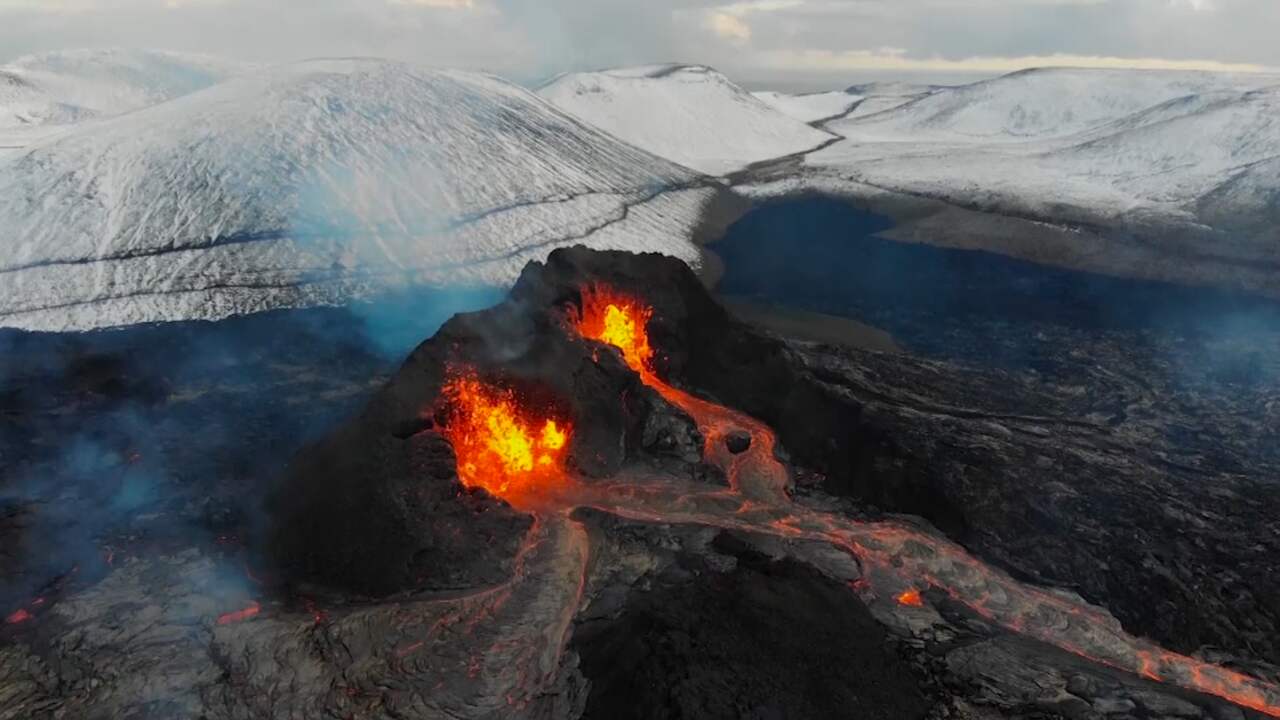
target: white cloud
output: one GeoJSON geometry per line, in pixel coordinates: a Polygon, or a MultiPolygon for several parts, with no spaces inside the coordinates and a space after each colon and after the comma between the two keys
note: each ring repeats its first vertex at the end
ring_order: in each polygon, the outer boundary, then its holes
{"type": "Polygon", "coordinates": [[[738,16],[753,12],[767,12],[784,10],[802,7],[807,4],[805,0],[746,0],[742,2],[736,2],[719,7],[720,11],[733,15],[738,16]]]}
{"type": "Polygon", "coordinates": [[[800,8],[806,4],[806,0],[742,0],[742,1],[718,6],[706,12],[705,24],[713,33],[722,38],[738,44],[748,43],[752,36],[752,29],[747,17],[753,14],[775,12],[800,8]]]}
{"type": "Polygon", "coordinates": [[[777,78],[839,82],[851,70],[993,73],[1031,64],[1246,69],[1280,65],[1280,46],[1272,37],[1280,22],[1280,0],[185,0],[0,0],[0,63],[27,53],[78,47],[137,47],[196,52],[266,62],[321,56],[376,55],[437,65],[484,69],[531,82],[561,71],[678,60],[708,64],[746,81],[777,78]]]}
{"type": "Polygon", "coordinates": [[[959,59],[909,57],[901,48],[882,48],[873,50],[852,50],[840,52],[817,50],[789,50],[771,51],[762,55],[763,66],[776,69],[822,71],[921,71],[970,73],[975,72],[1004,73],[1032,67],[1124,68],[1166,70],[1199,70],[1233,72],[1278,72],[1277,68],[1251,63],[1236,63],[1203,59],[1178,60],[1174,59],[1060,54],[1013,56],[977,56],[959,59]]]}
{"type": "Polygon", "coordinates": [[[752,33],[751,28],[740,16],[727,12],[713,11],[708,16],[707,23],[709,28],[717,35],[725,39],[741,43],[749,41],[752,33]]]}
{"type": "Polygon", "coordinates": [[[415,5],[435,8],[454,9],[472,9],[476,6],[474,0],[388,0],[391,4],[406,5],[415,5]]]}

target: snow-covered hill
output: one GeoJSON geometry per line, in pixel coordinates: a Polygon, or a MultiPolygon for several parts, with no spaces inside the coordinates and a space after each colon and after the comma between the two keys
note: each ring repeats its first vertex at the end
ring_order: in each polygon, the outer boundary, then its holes
{"type": "Polygon", "coordinates": [[[1201,196],[1195,204],[1194,212],[1200,220],[1233,236],[1244,237],[1256,236],[1275,242],[1280,236],[1276,229],[1280,227],[1280,155],[1247,166],[1236,172],[1229,173],[1223,181],[1201,196]]]}
{"type": "MultiPolygon", "coordinates": [[[[1061,137],[1083,132],[1178,98],[1225,91],[1239,92],[1280,82],[1280,76],[1195,72],[1112,70],[1049,68],[1020,71],[994,79],[952,88],[937,88],[889,111],[829,125],[831,131],[862,142],[895,141],[998,142],[1061,137]]],[[[850,91],[873,92],[869,87],[859,86],[850,91]]]]}
{"type": "Polygon", "coordinates": [[[799,94],[793,94],[771,91],[759,91],[752,94],[769,105],[789,116],[806,123],[813,123],[844,115],[863,100],[863,96],[840,91],[799,94]]]}
{"type": "MultiPolygon", "coordinates": [[[[739,190],[755,197],[815,190],[857,197],[892,214],[911,206],[892,233],[901,239],[999,252],[1030,260],[1099,272],[1240,288],[1280,297],[1280,234],[1280,75],[1124,70],[1042,69],[953,88],[933,88],[897,108],[866,115],[856,111],[822,125],[845,139],[806,157],[801,167],[765,168],[739,190]]],[[[853,92],[876,92],[872,88],[854,87],[853,92]]]]}
{"type": "MultiPolygon", "coordinates": [[[[1069,205],[1100,218],[1160,214],[1173,221],[1198,222],[1195,210],[1203,197],[1214,192],[1220,205],[1230,195],[1263,197],[1259,190],[1273,177],[1266,169],[1280,154],[1280,86],[1244,91],[1219,89],[1236,81],[1230,76],[1198,83],[1204,93],[1177,97],[1102,123],[1100,112],[1077,133],[1009,143],[1005,128],[962,143],[949,134],[946,142],[878,142],[857,135],[809,158],[811,165],[836,168],[878,186],[966,202],[993,204],[1052,219],[1055,206],[1069,205]]],[[[1110,72],[1099,81],[1097,97],[1114,98],[1116,85],[1132,87],[1137,82],[1115,82],[1110,72]]],[[[1038,117],[1066,117],[1059,104],[1047,103],[1038,117]]],[[[1186,82],[1171,84],[1181,90],[1189,86],[1186,82]]],[[[1090,104],[1098,108],[1106,104],[1095,99],[1090,104]]],[[[972,108],[971,116],[982,114],[981,108],[972,108]]]]}
{"type": "Polygon", "coordinates": [[[948,90],[957,86],[906,82],[902,81],[872,81],[853,85],[845,89],[845,93],[867,97],[888,97],[921,96],[944,90],[948,90]]]}
{"type": "Polygon", "coordinates": [[[0,67],[0,157],[56,134],[77,123],[140,109],[202,89],[249,69],[250,65],[203,56],[136,50],[71,50],[25,56],[0,67]]]}
{"type": "MultiPolygon", "coordinates": [[[[73,118],[84,115],[114,115],[138,109],[197,91],[250,69],[250,65],[206,56],[137,50],[72,50],[25,56],[0,67],[0,74],[17,83],[27,96],[45,102],[50,107],[70,108],[73,118]]],[[[0,118],[0,123],[18,122],[31,123],[58,121],[58,116],[46,117],[36,113],[19,117],[15,108],[0,100],[5,112],[0,118]]]]}
{"type": "Polygon", "coordinates": [[[564,110],[632,144],[692,168],[714,175],[726,174],[755,162],[812,149],[833,137],[775,109],[711,69],[703,66],[663,65],[564,75],[540,89],[539,94],[564,110]]]}
{"type": "Polygon", "coordinates": [[[400,282],[446,285],[509,282],[526,262],[567,243],[667,252],[695,262],[698,251],[688,242],[700,208],[711,194],[703,176],[639,150],[560,112],[531,93],[493,77],[369,60],[303,62],[242,76],[172,101],[72,130],[0,163],[0,324],[48,329],[80,328],[180,318],[214,318],[261,309],[338,302],[400,282]]]}

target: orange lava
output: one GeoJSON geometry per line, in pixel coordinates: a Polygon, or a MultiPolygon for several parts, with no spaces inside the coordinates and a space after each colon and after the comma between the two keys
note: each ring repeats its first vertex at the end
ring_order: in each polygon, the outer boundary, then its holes
{"type": "MultiPolygon", "coordinates": [[[[1106,613],[1092,607],[1069,602],[1056,595],[1016,583],[959,549],[899,527],[859,523],[795,508],[787,495],[788,471],[774,456],[775,436],[767,425],[736,411],[693,396],[666,383],[654,373],[647,326],[654,310],[642,301],[598,285],[582,290],[583,309],[573,323],[583,337],[615,346],[644,383],[694,418],[705,439],[704,459],[725,469],[731,488],[726,492],[706,492],[704,499],[722,507],[718,513],[692,512],[699,498],[683,493],[663,500],[662,493],[643,493],[630,486],[613,493],[604,488],[608,501],[593,506],[620,516],[656,522],[686,522],[752,531],[768,530],[785,537],[824,540],[847,550],[863,563],[913,574],[915,580],[931,584],[986,617],[1014,631],[1031,636],[1098,663],[1161,682],[1212,695],[1280,719],[1280,688],[1253,677],[1173,652],[1123,634],[1106,613]],[[931,575],[927,563],[910,561],[899,567],[902,554],[887,551],[913,546],[926,547],[954,571],[950,579],[931,575]],[[747,451],[736,456],[727,452],[722,441],[728,430],[746,430],[753,438],[747,451]],[[1074,635],[1094,642],[1084,646],[1074,644],[1058,631],[1061,623],[1083,626],[1074,635]],[[1054,618],[1055,622],[1028,622],[1039,616],[1054,618]],[[647,497],[646,507],[635,507],[632,502],[647,497]]],[[[901,607],[922,607],[925,603],[920,591],[912,588],[893,597],[901,607]]],[[[852,588],[859,592],[868,580],[860,579],[852,588]]]]}
{"type": "Polygon", "coordinates": [[[785,469],[772,458],[777,440],[766,425],[732,409],[698,398],[665,382],[653,371],[652,360],[655,354],[648,336],[648,323],[653,317],[653,308],[642,300],[598,284],[582,289],[582,310],[575,319],[575,328],[582,337],[611,345],[620,350],[627,364],[640,375],[642,381],[669,402],[685,411],[694,419],[704,439],[704,454],[707,460],[724,468],[733,489],[752,499],[783,499],[789,479],[785,469]],[[732,455],[724,448],[724,440],[733,430],[745,430],[751,434],[752,442],[746,454],[732,455]]]}
{"type": "Polygon", "coordinates": [[[223,614],[218,617],[216,621],[218,625],[227,625],[240,622],[246,620],[259,614],[261,610],[260,604],[255,601],[249,606],[240,610],[223,614]]]}
{"type": "Polygon", "coordinates": [[[622,295],[605,286],[593,285],[581,290],[582,306],[580,315],[576,319],[577,330],[584,337],[611,345],[619,349],[628,365],[643,376],[651,374],[654,352],[648,338],[647,325],[653,314],[652,308],[636,299],[622,295]]]}
{"type": "Polygon", "coordinates": [[[895,599],[899,605],[911,607],[924,607],[924,601],[919,591],[915,589],[911,589],[898,594],[895,599]]]}
{"type": "Polygon", "coordinates": [[[425,645],[425,641],[417,641],[396,650],[393,653],[399,658],[403,658],[421,649],[425,645]]]}
{"type": "Polygon", "coordinates": [[[467,487],[478,487],[502,497],[564,478],[563,463],[572,429],[570,423],[539,414],[524,404],[514,391],[484,382],[471,371],[452,371],[442,390],[447,418],[442,432],[452,445],[456,455],[459,477],[467,487]]]}
{"type": "Polygon", "coordinates": [[[24,608],[16,611],[7,616],[5,620],[5,624],[17,624],[29,621],[33,618],[32,614],[24,608]]]}

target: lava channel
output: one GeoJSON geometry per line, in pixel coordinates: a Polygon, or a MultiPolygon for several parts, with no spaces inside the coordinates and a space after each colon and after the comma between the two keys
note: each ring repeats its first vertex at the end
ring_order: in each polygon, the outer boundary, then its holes
{"type": "Polygon", "coordinates": [[[219,615],[216,621],[216,625],[228,625],[242,622],[258,615],[261,611],[261,607],[259,603],[255,601],[245,608],[235,611],[226,613],[219,615]]]}
{"type": "Polygon", "coordinates": [[[694,419],[704,439],[703,453],[706,461],[725,470],[731,489],[747,497],[766,501],[785,502],[789,474],[774,458],[776,438],[769,426],[740,412],[696,397],[665,382],[654,370],[655,352],[649,339],[647,325],[654,311],[642,301],[601,285],[591,285],[581,290],[581,310],[569,312],[573,327],[582,337],[614,347],[620,351],[626,364],[639,374],[642,381],[670,403],[683,410],[694,419]],[[746,452],[739,454],[729,452],[724,440],[734,430],[748,431],[752,440],[746,452]]]}
{"type": "Polygon", "coordinates": [[[868,569],[868,582],[892,589],[883,595],[906,607],[924,607],[925,600],[918,587],[936,587],[988,620],[1096,663],[1203,694],[1212,695],[1274,717],[1280,717],[1280,689],[1262,680],[1164,649],[1125,633],[1113,616],[1102,609],[1021,583],[978,560],[959,546],[897,522],[868,523],[797,506],[786,496],[787,470],[774,456],[775,437],[771,429],[757,420],[676,389],[656,375],[647,327],[654,310],[642,301],[599,285],[582,289],[582,308],[570,318],[581,337],[614,346],[643,382],[693,417],[704,434],[706,460],[723,468],[731,481],[728,491],[645,484],[641,478],[577,487],[564,500],[631,519],[658,523],[695,524],[769,534],[787,538],[824,541],[848,551],[868,569]],[[728,453],[719,439],[734,428],[751,434],[749,451],[736,456],[728,453]]]}

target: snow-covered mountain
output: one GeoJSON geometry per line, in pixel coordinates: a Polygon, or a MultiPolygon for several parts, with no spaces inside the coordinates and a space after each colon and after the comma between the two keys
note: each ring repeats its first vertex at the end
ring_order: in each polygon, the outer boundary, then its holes
{"type": "Polygon", "coordinates": [[[339,302],[395,283],[462,284],[510,281],[526,262],[568,243],[666,252],[693,262],[699,257],[689,238],[703,204],[713,193],[703,176],[619,141],[559,111],[530,92],[488,75],[428,70],[380,60],[300,62],[245,75],[171,101],[74,129],[0,162],[0,324],[49,329],[93,327],[179,318],[212,318],[270,308],[339,302]]]}
{"type": "Polygon", "coordinates": [[[890,97],[921,96],[944,90],[948,90],[958,86],[907,82],[903,81],[872,81],[853,85],[845,89],[845,93],[867,97],[890,97]]]}
{"type": "Polygon", "coordinates": [[[137,50],[72,50],[25,56],[0,67],[0,73],[10,91],[0,97],[0,124],[37,124],[93,116],[114,115],[138,109],[197,91],[250,69],[250,65],[206,56],[137,50]]]}
{"type": "Polygon", "coordinates": [[[865,96],[838,91],[798,94],[791,94],[773,91],[759,91],[752,94],[767,104],[789,116],[806,123],[815,123],[820,121],[845,115],[863,100],[865,96]]]}
{"type": "Polygon", "coordinates": [[[0,67],[0,156],[57,133],[69,126],[83,121],[112,116],[146,107],[203,89],[249,69],[250,65],[203,56],[138,50],[71,50],[25,56],[0,67]]]}
{"type": "Polygon", "coordinates": [[[973,216],[905,230],[915,239],[982,248],[1104,272],[1226,285],[1280,295],[1280,281],[1270,269],[1280,262],[1275,225],[1280,184],[1280,76],[1184,72],[1045,70],[1027,71],[976,84],[937,91],[887,112],[824,124],[847,138],[806,158],[804,172],[765,193],[817,187],[862,196],[881,193],[941,201],[953,208],[1037,222],[1013,234],[964,229],[973,216]],[[1051,247],[1028,237],[1037,233],[1053,236],[1051,247]]]}
{"type": "Polygon", "coordinates": [[[626,141],[655,154],[710,174],[723,175],[755,162],[813,149],[833,137],[775,109],[709,67],[684,65],[660,65],[563,75],[540,89],[538,93],[562,109],[626,141]]]}
{"type": "MultiPolygon", "coordinates": [[[[887,111],[845,122],[831,123],[830,129],[846,137],[864,142],[885,141],[1016,142],[1034,139],[1066,136],[1083,132],[1178,98],[1222,91],[1240,92],[1280,82],[1280,76],[1197,72],[1112,70],[1046,68],[1020,71],[989,80],[952,88],[931,88],[925,93],[908,92],[895,94],[916,95],[914,100],[887,111]]],[[[874,90],[867,86],[857,86],[849,91],[883,95],[889,88],[874,90]]]]}
{"type": "Polygon", "coordinates": [[[937,92],[952,89],[948,86],[916,84],[897,82],[872,82],[848,87],[846,90],[799,94],[791,94],[773,91],[760,91],[752,94],[785,114],[810,124],[818,124],[825,129],[827,124],[874,114],[899,107],[937,92]]]}
{"type": "MultiPolygon", "coordinates": [[[[1229,88],[1266,83],[1271,77],[1158,73],[1153,77],[1133,71],[1101,73],[1094,81],[1095,92],[1057,101],[1043,100],[1031,110],[1016,113],[1023,131],[1036,126],[1043,136],[1011,143],[1014,127],[1005,109],[1026,98],[1024,78],[1037,74],[1020,73],[1010,94],[991,101],[990,82],[982,93],[974,93],[971,86],[956,91],[971,102],[962,106],[945,91],[879,116],[835,124],[849,139],[809,158],[811,165],[841,168],[878,185],[956,199],[967,194],[972,199],[1023,204],[1022,209],[1066,203],[1102,212],[1163,211],[1170,215],[1191,213],[1201,197],[1228,184],[1251,185],[1239,177],[1266,177],[1264,166],[1280,155],[1280,85],[1251,90],[1229,88]],[[909,116],[937,119],[936,104],[952,107],[944,132],[921,131],[916,142],[876,139],[883,126],[909,116]],[[1139,101],[1116,90],[1144,86],[1155,103],[1129,112],[1139,101]],[[1201,91],[1169,99],[1166,95],[1194,88],[1201,91]],[[975,124],[980,116],[990,122],[985,131],[975,124]],[[1089,113],[1072,111],[1072,107],[1092,107],[1089,113]],[[955,128],[970,127],[964,134],[955,128]]],[[[1067,76],[1078,82],[1085,71],[1073,71],[1067,76]]],[[[1044,75],[1056,81],[1063,73],[1044,75]]]]}
{"type": "Polygon", "coordinates": [[[872,82],[851,86],[844,91],[848,94],[864,98],[841,117],[831,121],[849,120],[890,110],[941,91],[953,89],[949,86],[909,83],[901,82],[872,82]]]}
{"type": "Polygon", "coordinates": [[[697,170],[722,175],[760,161],[808,152],[800,161],[762,164],[735,180],[746,194],[767,195],[811,189],[868,197],[887,194],[939,204],[953,211],[917,213],[902,229],[911,239],[980,248],[1094,270],[1229,284],[1280,294],[1280,282],[1268,268],[1280,265],[1280,76],[1039,69],[960,87],[872,84],[814,96],[752,95],[704,66],[664,65],[564,76],[534,93],[488,75],[421,68],[377,60],[314,61],[247,71],[235,63],[154,53],[74,52],[26,58],[0,70],[0,326],[77,329],[182,318],[215,318],[273,308],[339,303],[405,284],[440,286],[503,284],[525,264],[566,243],[662,252],[696,263],[705,210],[724,185],[697,170]],[[968,227],[973,212],[1030,223],[1000,234],[968,227]],[[843,116],[821,124],[844,139],[807,125],[836,109],[843,116]],[[1055,234],[1048,250],[1027,237],[1046,228],[1055,234]]]}

